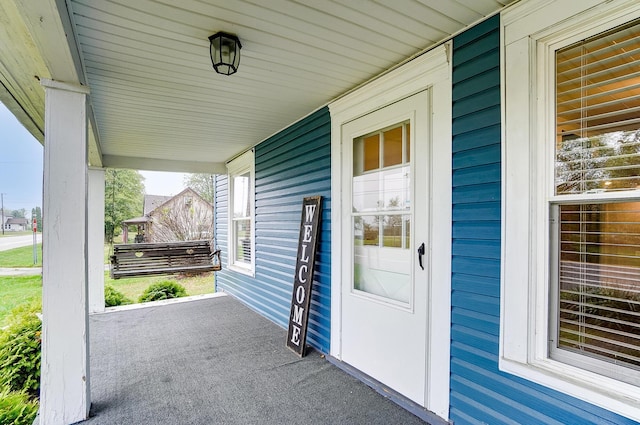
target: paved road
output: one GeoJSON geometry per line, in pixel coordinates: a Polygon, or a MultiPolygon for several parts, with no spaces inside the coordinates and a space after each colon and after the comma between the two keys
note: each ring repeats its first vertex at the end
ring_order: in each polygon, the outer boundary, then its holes
{"type": "MultiPolygon", "coordinates": [[[[32,245],[33,241],[33,236],[31,233],[30,235],[16,236],[10,236],[0,237],[0,251],[3,251],[20,247],[32,245]]],[[[37,233],[37,241],[39,244],[42,240],[42,235],[37,233]]]]}
{"type": "Polygon", "coordinates": [[[34,267],[32,268],[0,268],[0,277],[5,276],[21,276],[38,275],[42,273],[42,267],[34,267]]]}

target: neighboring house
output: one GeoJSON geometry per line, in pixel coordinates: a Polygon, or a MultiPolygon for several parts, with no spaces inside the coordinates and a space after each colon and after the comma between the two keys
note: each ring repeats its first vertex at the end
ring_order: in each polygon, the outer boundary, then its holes
{"type": "Polygon", "coordinates": [[[5,226],[5,230],[12,231],[24,231],[28,229],[29,225],[29,221],[25,218],[17,218],[11,217],[6,219],[5,226]]]}
{"type": "Polygon", "coordinates": [[[151,223],[149,231],[150,242],[166,242],[182,240],[194,240],[211,239],[213,234],[213,206],[205,200],[191,188],[187,188],[158,206],[148,213],[151,223]]]}
{"type": "Polygon", "coordinates": [[[12,216],[12,211],[10,210],[6,210],[5,208],[4,212],[0,207],[0,219],[3,221],[0,224],[4,230],[9,230],[9,228],[7,222],[10,218],[14,218],[12,216]]]}
{"type": "Polygon", "coordinates": [[[162,204],[172,198],[172,196],[158,195],[149,195],[145,194],[143,200],[143,216],[128,219],[122,222],[123,238],[122,238],[125,244],[128,240],[130,227],[135,226],[136,230],[135,242],[150,242],[149,231],[151,224],[151,220],[149,216],[149,213],[162,204]]]}
{"type": "Polygon", "coordinates": [[[174,196],[144,195],[144,209],[145,215],[127,220],[123,222],[123,240],[128,237],[128,226],[137,226],[136,242],[165,242],[204,239],[211,239],[213,222],[213,207],[192,189],[188,188],[174,196]]]}
{"type": "MultiPolygon", "coordinates": [[[[145,194],[143,201],[143,215],[147,216],[154,210],[159,206],[163,204],[173,198],[173,196],[157,195],[149,195],[145,194]]],[[[179,194],[175,196],[179,196],[179,194]]]]}
{"type": "MultiPolygon", "coordinates": [[[[87,245],[101,255],[100,225],[78,226],[87,216],[69,217],[95,205],[85,196],[88,154],[92,165],[89,182],[100,179],[100,167],[113,166],[215,173],[215,240],[221,245],[224,265],[216,275],[216,287],[283,327],[288,323],[303,196],[322,195],[323,207],[307,341],[330,360],[435,424],[638,424],[640,420],[640,56],[640,3],[636,0],[520,0],[356,2],[280,2],[287,10],[257,2],[181,3],[168,7],[149,1],[149,10],[124,2],[97,7],[90,2],[48,0],[46,8],[15,0],[6,9],[10,60],[0,63],[16,71],[0,74],[0,97],[33,133],[43,139],[44,115],[48,117],[45,156],[45,207],[56,208],[44,260],[64,264],[65,280],[45,266],[43,304],[58,314],[44,317],[41,423],[76,422],[85,419],[89,409],[87,308],[85,302],[87,245]],[[236,28],[246,50],[237,76],[207,75],[205,28],[236,28]],[[47,110],[33,75],[41,75],[38,66],[46,69],[47,110]],[[21,81],[3,81],[10,75],[25,75],[21,81]]],[[[148,212],[154,220],[170,209],[170,200],[148,212]]],[[[102,268],[97,267],[88,294],[98,291],[102,268]]],[[[184,196],[176,210],[187,210],[184,196]]]]}

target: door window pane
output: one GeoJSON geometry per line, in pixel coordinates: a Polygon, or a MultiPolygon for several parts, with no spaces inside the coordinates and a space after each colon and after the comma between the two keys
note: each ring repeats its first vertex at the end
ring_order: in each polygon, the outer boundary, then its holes
{"type": "Polygon", "coordinates": [[[411,209],[411,173],[408,161],[409,157],[408,122],[390,127],[353,140],[353,170],[352,193],[354,256],[353,260],[354,268],[353,289],[406,303],[410,301],[412,288],[411,281],[410,225],[411,209]],[[382,164],[379,160],[382,153],[382,164]]]}
{"type": "Polygon", "coordinates": [[[405,242],[406,232],[402,227],[407,225],[410,219],[410,216],[400,215],[388,215],[382,216],[383,230],[383,247],[405,248],[407,247],[405,242]]]}
{"type": "Polygon", "coordinates": [[[385,131],[383,134],[384,161],[383,166],[385,167],[402,164],[403,160],[403,127],[398,127],[385,131]]]}
{"type": "Polygon", "coordinates": [[[367,171],[376,169],[380,167],[380,149],[379,136],[380,135],[376,134],[371,136],[363,138],[363,156],[364,162],[363,171],[367,171]]]}
{"type": "Polygon", "coordinates": [[[378,211],[391,210],[410,210],[410,166],[404,166],[370,172],[353,178],[352,201],[352,212],[358,212],[378,211]]]}
{"type": "Polygon", "coordinates": [[[379,228],[380,216],[360,216],[354,217],[354,246],[363,246],[367,245],[374,246],[379,246],[379,228]]]}
{"type": "Polygon", "coordinates": [[[354,177],[353,179],[352,200],[352,212],[361,212],[376,211],[383,201],[381,198],[380,188],[381,172],[372,172],[354,177]]]}
{"type": "MultiPolygon", "coordinates": [[[[385,216],[354,216],[353,232],[354,236],[353,289],[402,302],[409,303],[412,289],[410,275],[411,258],[408,250],[387,246],[386,244],[397,243],[402,244],[401,239],[396,235],[385,235],[382,243],[380,238],[381,228],[386,230],[385,216]]],[[[408,219],[408,217],[396,216],[402,224],[402,218],[408,219]]]]}

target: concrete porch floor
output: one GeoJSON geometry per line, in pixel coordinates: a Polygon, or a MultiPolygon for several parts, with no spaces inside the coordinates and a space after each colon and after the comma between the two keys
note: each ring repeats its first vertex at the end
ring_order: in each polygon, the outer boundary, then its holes
{"type": "Polygon", "coordinates": [[[286,331],[251,310],[229,295],[189,302],[171,304],[93,315],[90,320],[91,344],[91,379],[92,399],[91,418],[82,424],[383,424],[419,424],[423,421],[330,363],[314,350],[301,360],[285,346],[286,331]]]}

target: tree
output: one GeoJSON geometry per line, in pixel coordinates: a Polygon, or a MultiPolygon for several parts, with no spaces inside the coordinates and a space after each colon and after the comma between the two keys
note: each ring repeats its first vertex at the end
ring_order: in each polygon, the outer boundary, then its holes
{"type": "Polygon", "coordinates": [[[213,175],[209,174],[204,174],[200,173],[198,174],[189,174],[185,175],[184,179],[184,183],[186,187],[190,187],[192,189],[208,202],[213,204],[214,187],[213,184],[213,175]]]}
{"type": "Polygon", "coordinates": [[[134,170],[114,169],[107,169],[105,175],[105,238],[109,243],[113,243],[113,237],[121,231],[121,222],[127,219],[142,215],[143,209],[144,177],[134,170]]]}
{"type": "Polygon", "coordinates": [[[42,232],[42,215],[41,208],[38,206],[32,209],[32,218],[33,220],[34,216],[37,221],[37,230],[38,232],[42,232]]]}
{"type": "Polygon", "coordinates": [[[26,218],[26,210],[23,208],[22,208],[18,210],[14,210],[11,215],[15,218],[26,218]]]}

